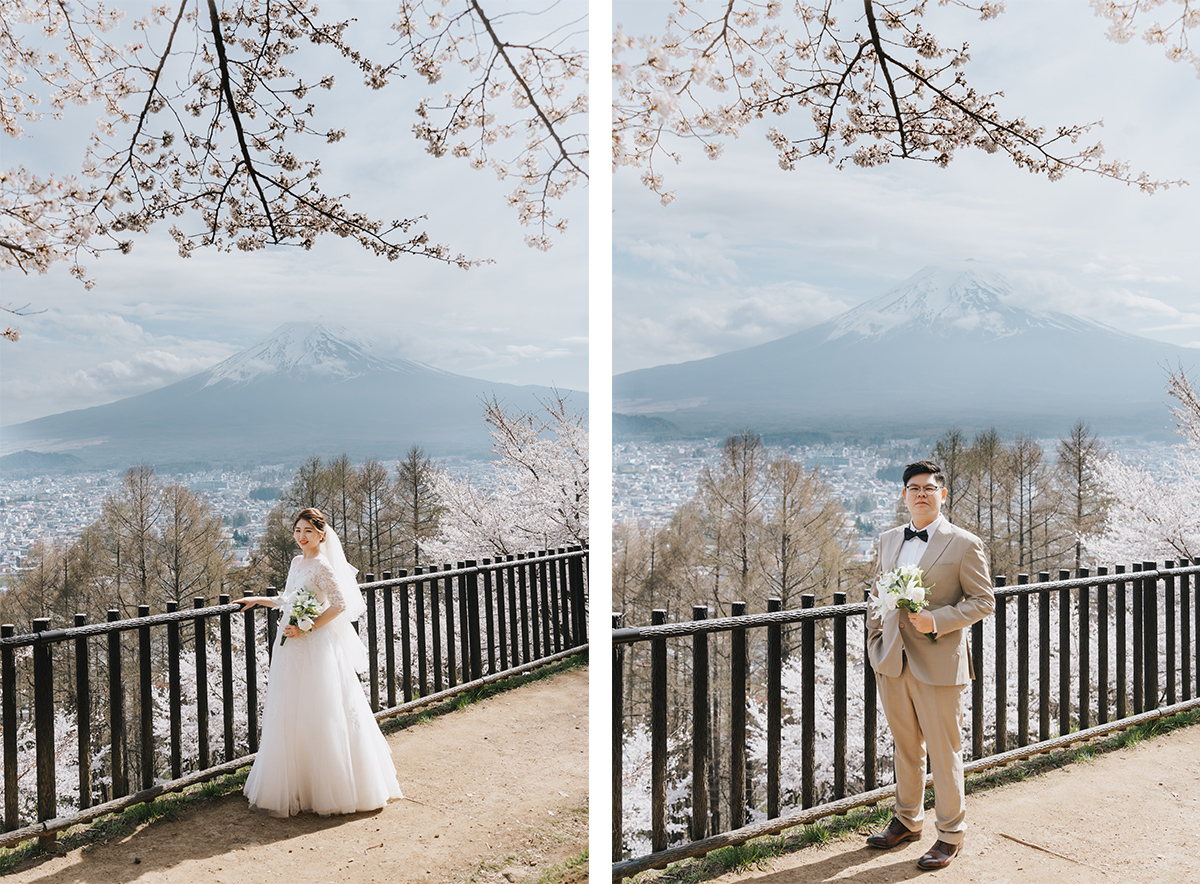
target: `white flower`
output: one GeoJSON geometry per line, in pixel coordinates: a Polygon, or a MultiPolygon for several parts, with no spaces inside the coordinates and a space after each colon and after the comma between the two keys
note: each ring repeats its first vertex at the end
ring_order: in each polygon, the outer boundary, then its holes
{"type": "Polygon", "coordinates": [[[881,588],[880,593],[873,598],[872,602],[878,615],[895,610],[897,598],[894,594],[881,588]]]}
{"type": "Polygon", "coordinates": [[[306,618],[301,618],[296,625],[301,631],[308,632],[312,630],[314,626],[313,620],[306,618]]]}

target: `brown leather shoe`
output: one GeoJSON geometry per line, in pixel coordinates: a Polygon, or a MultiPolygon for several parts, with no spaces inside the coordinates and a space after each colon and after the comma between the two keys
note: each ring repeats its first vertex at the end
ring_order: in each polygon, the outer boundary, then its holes
{"type": "Polygon", "coordinates": [[[939,839],[917,862],[918,868],[922,870],[935,870],[944,868],[949,865],[960,851],[961,844],[950,844],[939,839]]]}
{"type": "Polygon", "coordinates": [[[918,831],[909,830],[898,818],[893,817],[886,828],[868,837],[866,841],[868,846],[879,849],[890,849],[902,843],[918,840],[922,834],[918,831]]]}

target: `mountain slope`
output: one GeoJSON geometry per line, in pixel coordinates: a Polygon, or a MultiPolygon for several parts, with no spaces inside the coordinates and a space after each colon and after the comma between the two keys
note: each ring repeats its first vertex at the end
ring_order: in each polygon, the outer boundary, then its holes
{"type": "MultiPolygon", "coordinates": [[[[294,322],[281,327],[265,340],[203,372],[163,388],[108,404],[46,417],[3,429],[2,450],[70,451],[93,465],[197,459],[220,463],[288,461],[316,454],[326,456],[345,452],[355,457],[398,458],[414,443],[432,454],[479,454],[491,447],[480,400],[494,395],[511,407],[528,409],[553,392],[549,388],[498,384],[446,372],[418,362],[380,359],[369,352],[369,344],[342,329],[294,322]]],[[[578,408],[586,408],[586,395],[572,394],[578,408]]]]}
{"type": "Polygon", "coordinates": [[[1075,315],[1024,310],[1012,305],[1013,284],[1000,273],[966,265],[957,267],[927,267],[891,291],[818,326],[758,346],[697,361],[629,372],[614,377],[614,410],[624,414],[659,415],[692,432],[724,432],[747,425],[764,432],[805,429],[841,430],[857,433],[938,432],[950,423],[975,430],[995,424],[1013,432],[1062,432],[1080,417],[1104,432],[1160,432],[1171,423],[1164,402],[1165,366],[1180,360],[1194,366],[1200,354],[1141,338],[1075,315]]]}

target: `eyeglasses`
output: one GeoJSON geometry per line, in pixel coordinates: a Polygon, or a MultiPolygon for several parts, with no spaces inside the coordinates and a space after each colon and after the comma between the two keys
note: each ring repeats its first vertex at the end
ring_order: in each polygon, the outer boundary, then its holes
{"type": "Polygon", "coordinates": [[[929,485],[923,486],[911,485],[905,486],[905,491],[914,494],[923,493],[927,495],[932,495],[941,490],[941,486],[929,485]]]}

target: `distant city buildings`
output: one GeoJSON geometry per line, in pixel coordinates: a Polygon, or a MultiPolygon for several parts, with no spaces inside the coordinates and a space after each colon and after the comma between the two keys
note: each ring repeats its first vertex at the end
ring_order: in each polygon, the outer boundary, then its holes
{"type": "MultiPolygon", "coordinates": [[[[765,446],[768,459],[786,454],[802,463],[806,469],[817,468],[822,478],[847,510],[849,524],[864,526],[858,541],[858,555],[868,556],[876,534],[898,523],[897,507],[899,491],[899,479],[879,479],[880,471],[930,456],[927,445],[916,439],[895,439],[879,445],[823,445],[765,446]]],[[[613,485],[612,524],[617,525],[631,520],[650,528],[658,528],[668,523],[676,509],[695,495],[700,474],[705,466],[716,469],[720,462],[724,438],[665,442],[621,442],[613,445],[613,485]]],[[[1174,459],[1174,448],[1171,444],[1124,438],[1107,438],[1102,440],[1108,449],[1129,460],[1142,463],[1150,472],[1157,472],[1174,459]]],[[[1058,439],[1038,439],[1049,459],[1053,459],[1058,439]]]]}
{"type": "MultiPolygon", "coordinates": [[[[17,571],[30,548],[40,539],[53,542],[69,542],[79,537],[85,528],[100,518],[104,498],[118,489],[124,470],[104,471],[16,478],[4,475],[0,484],[0,590],[17,571]]],[[[213,512],[225,519],[227,536],[233,545],[234,567],[246,564],[251,551],[265,531],[268,515],[278,500],[250,496],[253,491],[264,488],[287,489],[296,474],[296,467],[273,464],[246,470],[217,470],[163,474],[159,478],[187,486],[208,502],[213,512]]],[[[465,458],[448,458],[437,463],[457,478],[468,477],[480,487],[488,487],[491,482],[489,463],[465,458]]],[[[395,462],[384,463],[394,477],[395,462]]]]}

